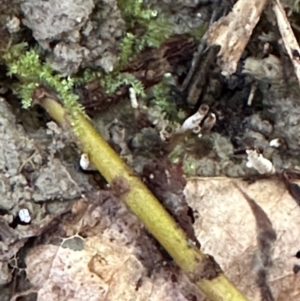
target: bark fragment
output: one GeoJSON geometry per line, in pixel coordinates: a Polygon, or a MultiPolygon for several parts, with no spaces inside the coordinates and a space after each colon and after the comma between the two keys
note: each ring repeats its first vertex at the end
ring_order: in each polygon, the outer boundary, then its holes
{"type": "Polygon", "coordinates": [[[219,60],[219,64],[222,69],[224,75],[230,75],[236,71],[237,65],[245,48],[248,43],[254,28],[258,22],[261,14],[268,0],[255,0],[251,1],[247,0],[239,0],[234,6],[232,10],[228,15],[223,17],[216,22],[212,24],[206,35],[207,42],[211,45],[220,45],[221,47],[220,51],[218,54],[219,60]]]}

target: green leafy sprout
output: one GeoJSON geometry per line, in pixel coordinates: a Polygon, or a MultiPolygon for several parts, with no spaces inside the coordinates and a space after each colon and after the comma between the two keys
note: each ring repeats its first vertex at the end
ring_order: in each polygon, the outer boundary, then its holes
{"type": "Polygon", "coordinates": [[[56,92],[70,113],[74,116],[78,113],[84,113],[84,108],[78,103],[78,96],[74,94],[72,90],[74,85],[73,79],[69,77],[65,78],[59,74],[55,74],[48,62],[43,63],[40,59],[39,51],[33,48],[29,50],[26,43],[20,43],[12,46],[2,58],[3,58],[8,68],[8,75],[12,76],[17,75],[19,82],[12,87],[14,93],[20,97],[22,101],[22,106],[26,108],[30,107],[32,103],[32,97],[35,89],[41,84],[51,88],[56,92]]]}
{"type": "Polygon", "coordinates": [[[132,74],[124,72],[125,73],[112,72],[108,74],[101,80],[102,87],[103,86],[104,87],[107,93],[111,94],[115,92],[118,88],[124,85],[129,85],[135,90],[136,94],[140,95],[140,96],[144,97],[146,96],[143,84],[134,76],[132,74]]]}

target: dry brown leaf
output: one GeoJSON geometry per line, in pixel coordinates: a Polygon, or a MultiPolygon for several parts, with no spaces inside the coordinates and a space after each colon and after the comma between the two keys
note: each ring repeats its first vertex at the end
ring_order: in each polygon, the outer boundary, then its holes
{"type": "MultiPolygon", "coordinates": [[[[79,251],[74,251],[68,248],[52,245],[40,245],[31,250],[26,259],[27,267],[27,275],[29,280],[38,290],[38,300],[81,300],[104,300],[111,289],[110,284],[123,268],[130,266],[131,257],[130,248],[126,248],[112,244],[108,241],[102,241],[97,237],[93,237],[85,240],[85,246],[83,250],[79,251]]],[[[136,277],[140,276],[138,269],[136,269],[136,277]]]]}
{"type": "Polygon", "coordinates": [[[275,301],[293,301],[300,300],[300,274],[293,274],[293,267],[296,262],[295,254],[300,250],[300,208],[286,190],[283,183],[276,179],[259,180],[251,185],[241,180],[233,180],[225,178],[195,178],[189,180],[185,190],[188,203],[193,209],[198,211],[199,216],[194,225],[197,238],[201,243],[203,251],[213,256],[221,266],[228,277],[251,301],[261,301],[261,292],[256,282],[258,273],[261,269],[260,255],[257,237],[257,222],[247,201],[234,183],[238,185],[266,213],[278,238],[273,242],[269,260],[273,263],[268,270],[268,284],[275,301]]]}
{"type": "MultiPolygon", "coordinates": [[[[41,245],[37,246],[30,251],[26,259],[27,267],[27,276],[32,285],[36,288],[38,294],[37,301],[46,301],[50,300],[59,301],[80,301],[84,300],[95,301],[100,301],[104,300],[111,301],[118,300],[122,301],[141,300],[147,300],[158,301],[162,300],[171,301],[175,300],[184,301],[188,300],[182,295],[181,291],[190,290],[191,293],[194,289],[187,283],[187,279],[180,279],[180,275],[177,283],[172,282],[164,273],[156,273],[154,278],[147,275],[148,271],[137,258],[133,253],[134,246],[123,246],[116,242],[113,242],[103,236],[94,236],[84,240],[84,249],[80,251],[75,251],[68,248],[64,248],[54,245],[41,245]]],[[[198,296],[196,300],[201,300],[198,296]]]]}
{"type": "Polygon", "coordinates": [[[211,45],[220,45],[221,48],[218,54],[218,62],[222,70],[224,75],[229,75],[235,72],[241,56],[249,40],[253,30],[259,20],[264,7],[268,1],[266,0],[239,0],[234,6],[231,12],[211,25],[206,36],[207,42],[211,45]]]}

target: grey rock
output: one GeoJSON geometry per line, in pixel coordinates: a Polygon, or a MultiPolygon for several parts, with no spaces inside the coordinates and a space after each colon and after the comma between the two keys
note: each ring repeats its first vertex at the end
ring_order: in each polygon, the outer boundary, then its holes
{"type": "Polygon", "coordinates": [[[260,148],[260,147],[264,149],[268,147],[269,146],[269,142],[268,141],[264,136],[264,135],[259,132],[254,131],[246,129],[243,138],[245,146],[245,147],[249,147],[260,148]]]}
{"type": "Polygon", "coordinates": [[[226,159],[233,154],[233,147],[231,143],[228,138],[222,136],[216,133],[212,133],[214,134],[211,134],[212,144],[213,142],[213,148],[217,155],[220,159],[226,159]]]}
{"type": "Polygon", "coordinates": [[[0,201],[0,208],[3,210],[9,210],[18,204],[19,199],[27,199],[31,197],[30,193],[31,189],[28,185],[26,180],[22,174],[20,174],[23,164],[35,151],[35,147],[33,143],[26,138],[26,135],[22,129],[16,126],[16,121],[14,116],[11,111],[11,109],[4,99],[0,99],[0,135],[1,139],[0,148],[0,189],[2,197],[0,201]]]}
{"type": "MultiPolygon", "coordinates": [[[[1,216],[0,251],[0,261],[6,261],[16,254],[29,237],[39,235],[43,228],[52,221],[53,218],[65,211],[68,205],[67,200],[72,200],[76,197],[80,196],[83,190],[90,189],[87,177],[76,170],[76,161],[71,158],[71,164],[68,158],[64,159],[54,158],[54,153],[58,156],[63,152],[64,148],[68,144],[67,137],[71,137],[66,132],[59,129],[55,123],[49,123],[49,130],[39,131],[39,135],[34,139],[30,138],[24,130],[22,126],[16,124],[16,119],[9,104],[1,97],[0,102],[0,192],[1,196],[0,203],[0,209],[5,214],[1,216]],[[18,214],[21,209],[27,209],[31,218],[31,225],[22,226],[18,225],[15,229],[8,226],[18,214]],[[51,213],[45,211],[45,208],[34,202],[41,202],[51,200],[51,213]],[[66,206],[59,206],[62,204],[61,200],[65,201],[66,206]]],[[[1,265],[0,268],[0,285],[6,281],[10,281],[7,277],[2,279],[1,265]]]]}
{"type": "Polygon", "coordinates": [[[207,177],[216,176],[220,175],[220,168],[219,164],[215,161],[210,159],[205,158],[203,159],[202,159],[197,162],[197,166],[196,175],[199,176],[203,176],[207,177]]]}
{"type": "Polygon", "coordinates": [[[0,287],[1,287],[7,284],[11,281],[12,277],[12,274],[9,268],[8,269],[8,264],[4,262],[0,262],[0,287]]]}
{"type": "Polygon", "coordinates": [[[269,111],[272,115],[274,119],[274,131],[272,134],[273,138],[282,138],[286,142],[289,149],[295,154],[300,154],[300,105],[297,99],[291,98],[287,98],[283,99],[274,99],[272,107],[269,108],[269,111]]]}
{"type": "Polygon", "coordinates": [[[61,164],[60,160],[56,159],[50,159],[47,165],[42,167],[39,171],[34,184],[35,189],[32,195],[32,199],[36,202],[43,201],[59,199],[73,199],[76,197],[80,196],[81,191],[79,187],[68,172],[66,168],[61,164]]]}
{"type": "Polygon", "coordinates": [[[182,1],[180,0],[165,0],[161,1],[153,0],[145,0],[144,3],[157,11],[159,15],[164,14],[169,20],[172,25],[172,31],[176,34],[180,34],[190,32],[191,29],[195,29],[204,24],[203,19],[210,19],[209,12],[201,10],[201,11],[196,9],[198,2],[193,0],[182,1]]]}
{"type": "Polygon", "coordinates": [[[83,61],[86,55],[89,54],[89,50],[84,47],[81,46],[77,43],[70,43],[68,44],[64,42],[60,42],[55,46],[53,54],[50,60],[52,68],[56,70],[61,71],[66,74],[69,74],[76,73],[83,61]],[[65,66],[63,70],[61,70],[61,66],[65,66]]]}
{"type": "Polygon", "coordinates": [[[258,132],[264,135],[264,136],[268,136],[272,133],[273,129],[273,127],[268,120],[262,120],[261,116],[257,115],[259,114],[254,114],[249,117],[248,117],[244,120],[248,123],[247,127],[251,130],[255,132],[258,132]]]}
{"type": "Polygon", "coordinates": [[[125,30],[125,24],[117,5],[117,0],[108,0],[95,2],[92,0],[83,1],[79,0],[68,0],[64,1],[56,0],[49,1],[37,0],[25,0],[20,7],[24,16],[23,23],[33,31],[33,35],[40,45],[46,50],[51,50],[50,43],[55,42],[54,50],[49,52],[48,59],[53,69],[56,70],[66,76],[77,72],[80,67],[99,67],[107,72],[112,71],[115,64],[118,58],[117,54],[119,46],[119,42],[125,30]]]}
{"type": "Polygon", "coordinates": [[[223,160],[220,164],[222,171],[226,176],[234,178],[241,177],[245,176],[245,171],[243,170],[243,166],[240,164],[236,164],[233,162],[229,160],[223,160]]]}
{"type": "Polygon", "coordinates": [[[0,135],[1,139],[0,148],[0,193],[3,196],[0,201],[0,209],[5,210],[11,210],[18,207],[21,200],[27,200],[42,201],[62,199],[72,199],[81,195],[81,191],[89,188],[88,180],[84,175],[79,175],[76,169],[76,162],[64,164],[58,159],[54,159],[53,156],[57,151],[63,151],[60,147],[64,148],[67,143],[67,133],[64,131],[59,131],[56,125],[53,123],[51,130],[44,131],[44,135],[49,139],[41,139],[38,141],[30,140],[21,125],[16,126],[16,120],[12,112],[10,107],[4,99],[0,100],[0,135]],[[30,186],[27,179],[22,172],[30,168],[30,186]],[[48,163],[45,166],[45,153],[49,154],[47,159],[48,163]]]}
{"type": "Polygon", "coordinates": [[[49,42],[56,40],[60,40],[64,35],[67,39],[76,35],[76,31],[79,31],[87,21],[94,7],[94,2],[90,0],[83,1],[79,0],[68,0],[64,1],[56,0],[49,1],[37,0],[27,0],[21,5],[21,9],[24,15],[23,23],[33,31],[33,36],[47,48],[49,42]]]}

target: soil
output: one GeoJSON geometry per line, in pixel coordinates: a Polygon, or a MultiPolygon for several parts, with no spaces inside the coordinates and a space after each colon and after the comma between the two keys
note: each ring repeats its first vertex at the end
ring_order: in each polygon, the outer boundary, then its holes
{"type": "MultiPolygon", "coordinates": [[[[247,150],[257,150],[272,162],[277,174],[287,170],[299,170],[300,141],[299,130],[299,86],[284,48],[278,42],[278,31],[274,26],[267,7],[241,59],[236,74],[224,77],[217,63],[218,47],[209,47],[205,42],[194,36],[194,31],[218,19],[231,9],[231,1],[207,1],[202,5],[193,1],[175,1],[144,1],[174,24],[172,35],[157,48],[145,48],[118,72],[130,73],[145,86],[146,97],[137,96],[139,107],[134,109],[130,101],[128,85],[122,85],[113,93],[107,93],[99,80],[78,84],[74,89],[96,128],[115,150],[136,172],[185,231],[196,246],[201,246],[193,230],[195,212],[187,204],[183,193],[186,176],[256,178],[260,173],[247,165],[247,150]],[[185,120],[196,112],[201,104],[206,104],[217,119],[210,126],[207,114],[200,125],[202,134],[190,132],[183,133],[177,132],[185,120]],[[166,89],[161,101],[155,93],[155,87],[161,83],[166,89]],[[271,143],[276,138],[281,143],[274,148],[271,143]],[[268,40],[261,39],[268,34],[268,40]]],[[[137,265],[141,264],[140,279],[135,279],[137,288],[150,279],[159,288],[159,281],[165,285],[162,296],[169,288],[178,300],[204,300],[178,270],[165,252],[126,208],[120,204],[115,192],[107,187],[105,180],[94,169],[84,170],[79,165],[81,153],[71,133],[61,129],[38,105],[26,111],[19,100],[11,91],[11,82],[17,81],[6,76],[6,65],[0,65],[0,190],[3,197],[0,202],[0,300],[40,300],[27,278],[25,259],[32,248],[41,244],[61,245],[63,238],[76,234],[77,221],[86,220],[79,233],[85,240],[97,231],[104,233],[116,244],[133,247],[137,265]],[[31,222],[25,222],[20,214],[24,208],[29,212],[31,222]],[[94,210],[105,221],[92,223],[94,210]],[[30,294],[11,299],[14,295],[28,290],[30,294]],[[114,210],[106,203],[110,200],[114,210]],[[68,222],[73,226],[67,229],[68,222]]],[[[40,47],[45,59],[49,60],[53,69],[65,76],[81,74],[82,69],[92,67],[109,73],[117,62],[121,38],[126,31],[125,22],[115,0],[89,1],[82,7],[81,1],[66,1],[67,17],[57,18],[61,14],[57,0],[51,4],[44,1],[17,1],[7,10],[7,0],[0,0],[0,22],[3,26],[0,33],[0,56],[15,38],[40,47]],[[10,22],[10,33],[5,24],[14,17],[18,18],[20,28],[15,32],[11,29],[15,23],[10,22]],[[60,19],[54,27],[49,25],[56,18],[60,19]],[[37,23],[42,15],[44,22],[37,23]]],[[[296,28],[298,12],[290,10],[290,19],[296,28]]],[[[75,244],[69,248],[85,249],[75,244]]]]}

